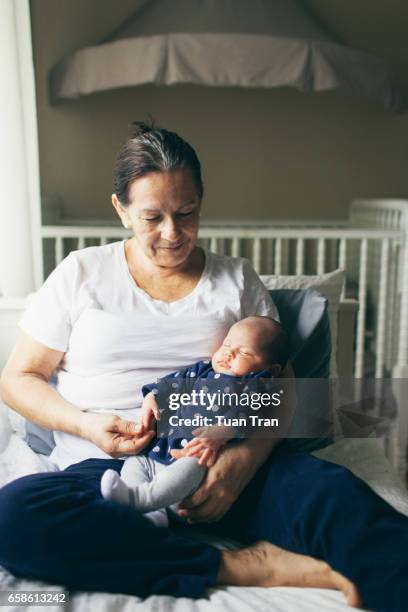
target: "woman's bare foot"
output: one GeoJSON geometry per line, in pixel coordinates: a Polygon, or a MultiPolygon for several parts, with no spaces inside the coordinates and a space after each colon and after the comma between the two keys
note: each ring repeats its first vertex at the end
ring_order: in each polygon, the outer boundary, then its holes
{"type": "Polygon", "coordinates": [[[285,586],[308,587],[334,589],[342,591],[346,598],[348,605],[355,608],[361,604],[357,588],[346,578],[334,570],[326,563],[311,557],[286,551],[267,542],[261,541],[250,547],[236,551],[223,551],[217,583],[222,584],[248,586],[285,586]]]}

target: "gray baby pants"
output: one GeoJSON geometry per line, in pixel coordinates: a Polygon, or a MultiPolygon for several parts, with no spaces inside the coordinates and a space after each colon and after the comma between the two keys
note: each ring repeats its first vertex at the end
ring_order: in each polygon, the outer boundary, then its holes
{"type": "Polygon", "coordinates": [[[164,508],[169,508],[194,492],[199,486],[203,479],[206,472],[206,467],[199,465],[197,457],[183,457],[167,465],[162,464],[142,455],[127,458],[121,470],[121,478],[131,489],[130,495],[133,496],[134,507],[145,513],[164,508]]]}

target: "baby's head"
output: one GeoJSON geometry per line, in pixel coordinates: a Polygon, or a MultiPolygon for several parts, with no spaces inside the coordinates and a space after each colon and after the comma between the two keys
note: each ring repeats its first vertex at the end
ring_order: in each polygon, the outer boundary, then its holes
{"type": "Polygon", "coordinates": [[[212,357],[212,366],[214,371],[235,376],[242,376],[254,371],[268,370],[278,377],[288,358],[287,351],[288,342],[286,333],[280,323],[271,318],[262,316],[250,316],[232,325],[222,344],[212,357]]]}

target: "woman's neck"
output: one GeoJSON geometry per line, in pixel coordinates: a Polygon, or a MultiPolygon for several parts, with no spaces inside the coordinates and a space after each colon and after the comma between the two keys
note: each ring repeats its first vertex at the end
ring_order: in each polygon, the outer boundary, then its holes
{"type": "Polygon", "coordinates": [[[125,243],[125,253],[129,271],[136,284],[153,298],[169,302],[175,301],[184,297],[191,293],[200,280],[205,266],[205,255],[201,248],[196,246],[186,261],[182,265],[173,267],[166,267],[157,265],[148,258],[141,250],[135,240],[131,239],[125,243]]]}

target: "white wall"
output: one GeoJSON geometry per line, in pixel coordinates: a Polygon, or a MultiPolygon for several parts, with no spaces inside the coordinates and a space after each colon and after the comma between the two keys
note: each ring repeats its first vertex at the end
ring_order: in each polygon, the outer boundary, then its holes
{"type": "Polygon", "coordinates": [[[29,9],[28,0],[3,0],[0,4],[0,81],[2,94],[0,98],[0,130],[1,136],[0,159],[0,180],[1,186],[0,209],[0,295],[11,296],[23,296],[39,285],[42,274],[42,261],[39,231],[40,219],[40,203],[38,157],[37,129],[29,9]]]}
{"type": "MultiPolygon", "coordinates": [[[[345,217],[351,199],[358,197],[408,197],[408,175],[406,168],[408,133],[408,114],[392,115],[369,103],[331,93],[307,95],[286,89],[273,90],[205,87],[181,85],[170,87],[149,86],[111,91],[50,106],[47,95],[47,79],[49,68],[62,57],[83,46],[95,44],[112,31],[135,7],[135,0],[31,0],[39,124],[42,191],[61,194],[67,215],[78,217],[111,217],[112,166],[118,146],[126,137],[128,123],[151,113],[162,125],[180,132],[195,146],[203,163],[206,190],[204,215],[214,217],[345,217]]],[[[346,3],[342,0],[307,0],[308,4],[347,41],[389,60],[408,79],[408,42],[403,25],[408,22],[408,2],[386,0],[346,3]]]]}

